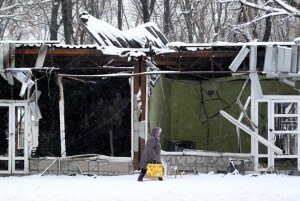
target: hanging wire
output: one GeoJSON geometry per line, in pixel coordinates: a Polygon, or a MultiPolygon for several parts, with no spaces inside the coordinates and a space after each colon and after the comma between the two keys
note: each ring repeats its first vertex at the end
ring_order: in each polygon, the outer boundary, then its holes
{"type": "Polygon", "coordinates": [[[48,68],[46,71],[46,75],[48,79],[47,88],[48,86],[48,96],[50,96],[50,91],[51,93],[50,87],[50,83],[52,71],[53,71],[54,67],[52,67],[49,72],[49,77],[48,74],[48,68]]]}

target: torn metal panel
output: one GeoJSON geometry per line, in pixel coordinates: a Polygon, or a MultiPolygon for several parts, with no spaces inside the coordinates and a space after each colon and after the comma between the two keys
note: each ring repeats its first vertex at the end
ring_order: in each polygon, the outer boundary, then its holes
{"type": "Polygon", "coordinates": [[[299,61],[298,60],[298,46],[294,46],[296,45],[292,46],[292,50],[291,61],[291,72],[293,73],[297,73],[298,71],[298,70],[297,66],[299,61]]]}
{"type": "MultiPolygon", "coordinates": [[[[31,75],[32,74],[30,69],[25,69],[9,68],[10,69],[5,69],[8,75],[9,73],[19,81],[23,84],[22,85],[19,96],[23,97],[27,89],[27,88],[31,88],[34,84],[34,82],[30,79],[31,75]]],[[[10,75],[9,76],[9,81],[8,79],[9,84],[13,84],[13,80],[10,75]]]]}
{"type": "Polygon", "coordinates": [[[46,56],[47,51],[48,49],[48,45],[46,44],[42,44],[39,51],[37,59],[35,65],[36,68],[41,67],[43,67],[46,56]]]}
{"type": "Polygon", "coordinates": [[[9,46],[9,63],[10,63],[9,67],[11,68],[15,68],[15,52],[16,48],[14,43],[10,43],[9,46]]]}
{"type": "Polygon", "coordinates": [[[3,58],[3,66],[4,68],[8,68],[10,67],[9,58],[9,43],[3,43],[3,56],[2,54],[3,58]]]}
{"type": "Polygon", "coordinates": [[[287,73],[291,71],[291,59],[292,53],[291,48],[278,46],[277,48],[278,50],[278,61],[277,59],[278,65],[278,72],[282,72],[287,73]]]}
{"type": "Polygon", "coordinates": [[[245,58],[248,54],[250,50],[246,45],[244,45],[238,54],[233,61],[229,67],[230,70],[234,72],[236,72],[236,71],[239,67],[242,62],[243,62],[245,58]]]}
{"type": "Polygon", "coordinates": [[[5,68],[9,67],[9,44],[7,43],[0,43],[0,70],[1,76],[5,79],[7,79],[5,74],[4,71],[5,68]]]}
{"type": "Polygon", "coordinates": [[[5,74],[8,82],[8,84],[13,85],[14,85],[14,82],[12,74],[10,72],[6,72],[5,74]]]}
{"type": "Polygon", "coordinates": [[[38,106],[35,102],[31,102],[30,104],[29,102],[30,109],[32,113],[32,115],[36,121],[42,118],[42,116],[40,110],[38,106]]]}
{"type": "Polygon", "coordinates": [[[31,138],[31,154],[34,155],[39,144],[39,121],[42,117],[40,109],[38,105],[39,104],[37,104],[42,92],[37,89],[37,85],[35,85],[35,89],[32,94],[28,101],[31,113],[34,121],[31,121],[32,125],[31,128],[32,132],[31,133],[32,137],[31,138]]]}
{"type": "Polygon", "coordinates": [[[274,62],[273,56],[274,56],[276,52],[276,48],[272,46],[266,46],[265,56],[264,65],[264,71],[263,69],[264,73],[278,72],[277,71],[277,65],[274,65],[273,60],[274,62]]]}
{"type": "Polygon", "coordinates": [[[285,48],[285,52],[284,56],[285,60],[285,67],[284,65],[285,69],[285,72],[291,72],[291,68],[292,54],[292,48],[285,48]]]}
{"type": "Polygon", "coordinates": [[[30,121],[31,127],[30,125],[31,129],[31,139],[30,137],[31,141],[29,143],[29,147],[31,151],[31,155],[34,155],[39,144],[39,139],[38,141],[39,135],[39,122],[37,121],[30,121]]]}
{"type": "Polygon", "coordinates": [[[34,84],[35,83],[31,80],[27,80],[29,81],[25,83],[22,83],[22,85],[19,95],[21,97],[23,97],[27,89],[27,88],[31,88],[34,84]]]}
{"type": "Polygon", "coordinates": [[[264,65],[264,72],[267,73],[267,78],[271,73],[275,73],[278,72],[278,49],[272,45],[273,46],[267,46],[266,49],[264,65]]]}
{"type": "Polygon", "coordinates": [[[243,124],[224,111],[222,110],[221,109],[220,114],[233,124],[241,129],[250,135],[255,138],[260,142],[266,146],[271,149],[278,154],[281,155],[283,154],[283,151],[272,143],[270,142],[253,131],[247,126],[243,124]]]}
{"type": "Polygon", "coordinates": [[[29,100],[29,102],[37,102],[42,92],[39,90],[35,89],[32,94],[29,100]]]}
{"type": "Polygon", "coordinates": [[[34,118],[34,120],[38,121],[38,120],[42,118],[42,116],[39,108],[37,104],[39,98],[41,94],[41,91],[40,91],[36,89],[32,94],[29,100],[29,103],[30,109],[34,118]]]}

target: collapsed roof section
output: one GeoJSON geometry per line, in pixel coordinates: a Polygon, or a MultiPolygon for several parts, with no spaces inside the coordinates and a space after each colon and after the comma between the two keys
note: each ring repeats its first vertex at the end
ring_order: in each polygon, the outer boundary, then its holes
{"type": "Polygon", "coordinates": [[[161,31],[160,31],[155,23],[151,22],[144,24],[126,31],[122,31],[103,21],[92,16],[87,13],[82,13],[80,16],[81,21],[83,26],[87,31],[94,39],[100,46],[115,46],[121,48],[146,48],[150,47],[150,43],[153,47],[160,48],[165,48],[168,41],[161,31]]]}

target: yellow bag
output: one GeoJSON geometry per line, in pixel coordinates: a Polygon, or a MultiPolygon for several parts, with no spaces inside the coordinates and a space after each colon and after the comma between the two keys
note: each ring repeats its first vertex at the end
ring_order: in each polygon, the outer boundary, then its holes
{"type": "Polygon", "coordinates": [[[146,177],[148,178],[152,178],[163,177],[163,168],[162,164],[154,163],[149,163],[147,164],[147,168],[146,177]]]}

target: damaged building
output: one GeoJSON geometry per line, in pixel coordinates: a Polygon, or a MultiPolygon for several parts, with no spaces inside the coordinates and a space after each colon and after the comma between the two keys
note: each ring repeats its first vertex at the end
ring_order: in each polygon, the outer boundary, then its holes
{"type": "Polygon", "coordinates": [[[169,166],[176,166],[179,170],[193,172],[227,172],[229,163],[241,166],[247,171],[300,170],[299,133],[299,106],[300,102],[298,81],[299,77],[300,61],[298,40],[291,42],[268,42],[189,44],[176,42],[170,43],[154,23],[148,23],[127,31],[122,31],[84,12],[81,17],[83,27],[98,44],[92,45],[66,45],[53,41],[8,41],[0,43],[0,114],[0,174],[83,174],[110,175],[129,174],[138,169],[138,163],[150,130],[154,127],[161,127],[162,158],[169,166]]]}

